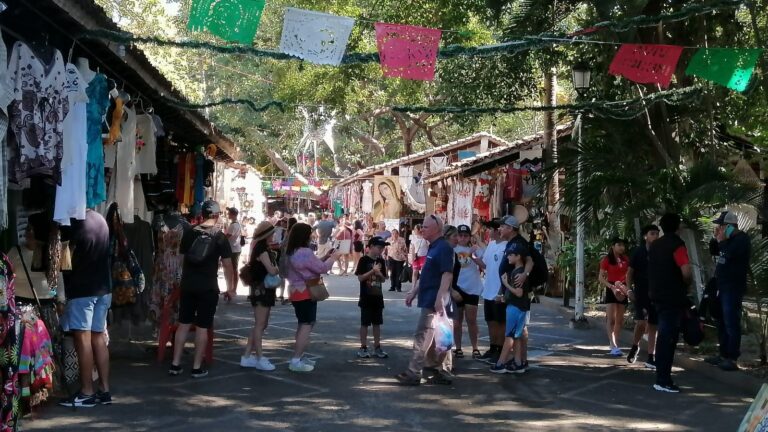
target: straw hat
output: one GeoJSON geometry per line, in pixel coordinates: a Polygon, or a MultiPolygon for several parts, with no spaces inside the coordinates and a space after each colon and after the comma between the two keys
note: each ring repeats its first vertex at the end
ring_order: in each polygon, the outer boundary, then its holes
{"type": "Polygon", "coordinates": [[[264,239],[272,235],[276,228],[270,222],[265,220],[259,223],[256,228],[254,232],[254,240],[257,241],[264,239]]]}

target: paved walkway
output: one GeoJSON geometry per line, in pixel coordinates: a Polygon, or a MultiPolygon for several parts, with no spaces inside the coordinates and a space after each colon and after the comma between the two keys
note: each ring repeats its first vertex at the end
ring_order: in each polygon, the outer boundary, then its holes
{"type": "MultiPolygon", "coordinates": [[[[397,387],[393,376],[406,366],[410,354],[411,338],[418,311],[404,307],[401,293],[386,293],[384,340],[390,359],[356,359],[359,313],[356,305],[357,285],[355,277],[328,277],[328,281],[333,297],[319,306],[317,325],[309,352],[319,363],[314,373],[300,375],[287,371],[295,325],[292,306],[278,306],[274,310],[265,343],[266,353],[279,367],[272,374],[239,368],[241,350],[252,322],[250,306],[242,295],[232,304],[220,306],[216,323],[215,362],[208,378],[193,380],[187,376],[167,377],[167,365],[157,365],[147,343],[125,343],[125,328],[112,331],[118,353],[112,357],[114,406],[74,410],[51,405],[22,424],[25,431],[186,431],[190,430],[335,431],[377,430],[381,431],[538,430],[600,431],[604,430],[735,431],[753,397],[693,371],[676,369],[676,379],[685,392],[677,395],[657,393],[651,389],[653,373],[639,365],[628,365],[624,359],[607,358],[603,327],[587,330],[568,329],[568,318],[556,307],[534,304],[530,340],[532,370],[520,376],[489,374],[486,366],[470,359],[457,360],[458,377],[451,386],[397,387]]],[[[480,347],[488,345],[485,337],[480,347]]],[[[190,357],[185,357],[187,371],[190,357]]]]}

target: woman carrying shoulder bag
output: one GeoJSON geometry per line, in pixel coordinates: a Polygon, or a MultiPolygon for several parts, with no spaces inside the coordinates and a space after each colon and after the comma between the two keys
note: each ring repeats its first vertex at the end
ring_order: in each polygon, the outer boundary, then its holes
{"type": "Polygon", "coordinates": [[[274,234],[275,228],[269,221],[262,221],[254,231],[253,241],[254,245],[250,255],[249,268],[251,275],[250,293],[249,298],[254,310],[255,323],[246,345],[243,356],[241,357],[240,366],[247,368],[254,368],[265,371],[273,371],[275,367],[268,358],[262,355],[262,338],[269,321],[271,309],[275,304],[277,286],[274,286],[274,279],[278,272],[278,268],[276,264],[276,254],[269,246],[268,239],[274,234]],[[268,278],[270,283],[264,284],[268,278]]]}
{"type": "Polygon", "coordinates": [[[334,262],[340,254],[332,249],[322,259],[315,256],[314,252],[310,248],[310,241],[312,229],[307,223],[297,223],[290,231],[285,252],[289,258],[288,271],[288,280],[291,286],[290,299],[293,305],[298,323],[294,353],[289,365],[289,370],[296,372],[309,372],[314,370],[314,361],[303,358],[304,353],[309,344],[310,334],[316,321],[317,301],[313,299],[311,287],[322,284],[322,276],[331,270],[334,262]]]}

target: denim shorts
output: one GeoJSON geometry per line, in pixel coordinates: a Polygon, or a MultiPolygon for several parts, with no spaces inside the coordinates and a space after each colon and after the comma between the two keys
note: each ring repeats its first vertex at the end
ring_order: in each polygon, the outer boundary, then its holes
{"type": "Polygon", "coordinates": [[[107,314],[111,306],[112,294],[84,297],[69,299],[66,304],[65,311],[61,324],[64,331],[78,330],[83,331],[90,331],[100,333],[105,332],[107,314]]]}
{"type": "Polygon", "coordinates": [[[512,305],[506,305],[506,329],[505,333],[506,337],[511,337],[515,339],[519,339],[522,338],[526,323],[526,319],[527,313],[512,305]]]}

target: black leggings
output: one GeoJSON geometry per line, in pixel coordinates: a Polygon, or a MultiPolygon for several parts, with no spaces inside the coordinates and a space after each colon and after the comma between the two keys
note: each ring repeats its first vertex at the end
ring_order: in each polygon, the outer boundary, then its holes
{"type": "Polygon", "coordinates": [[[390,277],[391,283],[391,288],[401,292],[401,288],[402,290],[401,276],[405,261],[399,261],[389,258],[390,277]]]}

